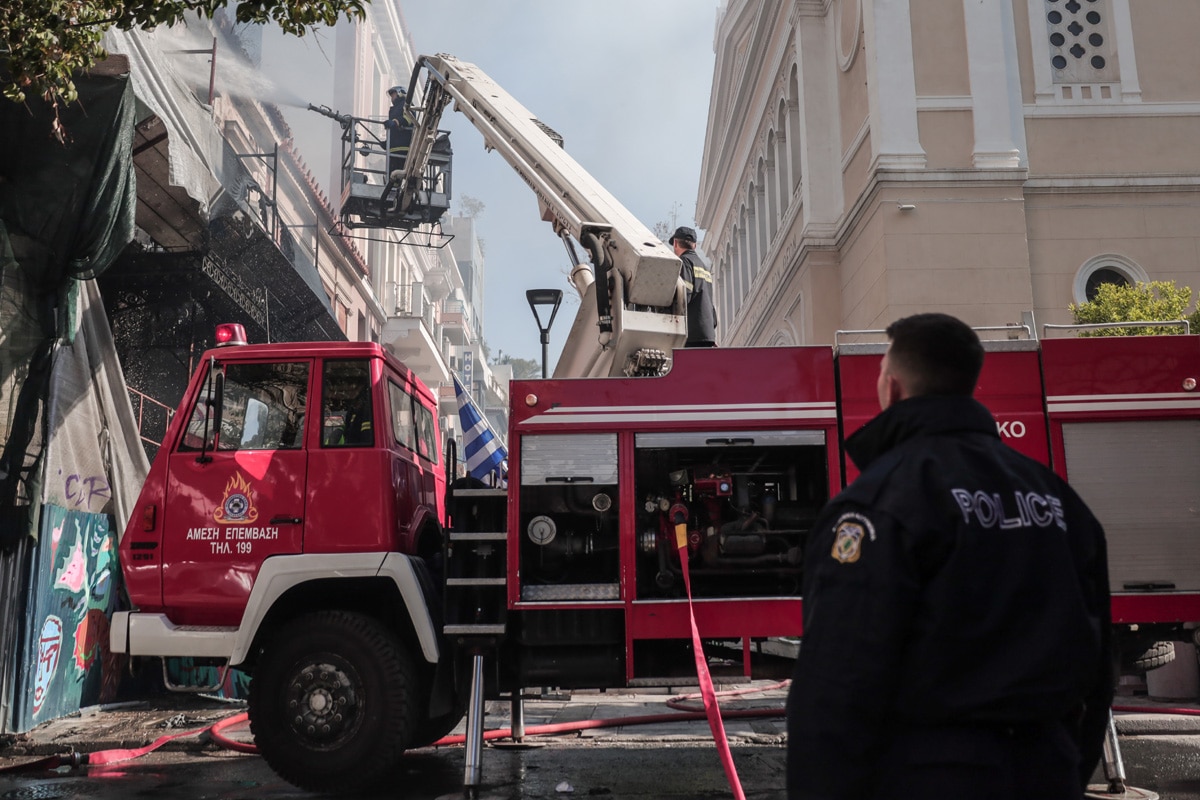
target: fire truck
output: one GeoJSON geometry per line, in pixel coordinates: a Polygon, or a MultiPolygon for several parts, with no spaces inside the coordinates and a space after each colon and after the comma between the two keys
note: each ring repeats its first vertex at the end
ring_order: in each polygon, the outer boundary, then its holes
{"type": "MultiPolygon", "coordinates": [[[[432,743],[468,717],[467,787],[478,786],[483,697],[511,699],[516,719],[524,690],[678,686],[696,681],[696,628],[704,662],[716,681],[788,677],[801,622],[804,545],[819,508],[856,476],[841,443],[876,412],[875,380],[885,344],[877,332],[843,332],[834,346],[686,350],[677,260],[572,160],[530,115],[471,65],[440,56],[417,66],[430,72],[425,109],[452,98],[532,186],[554,231],[590,254],[573,281],[585,299],[554,378],[512,383],[506,486],[456,479],[455,451],[440,452],[435,395],[384,349],[372,343],[246,344],[238,325],[222,326],[188,386],[120,542],[120,560],[133,609],[113,616],[111,649],[137,656],[190,656],[252,673],[249,713],[257,747],[272,768],[297,786],[316,791],[352,791],[381,780],[406,751],[432,743]]],[[[983,332],[988,353],[978,391],[1007,443],[1063,474],[1094,508],[1108,530],[1117,635],[1140,646],[1185,635],[1200,615],[1200,546],[1195,537],[1200,496],[1200,336],[1061,338],[1014,325],[983,332]]],[[[404,173],[376,185],[375,213],[420,217],[422,157],[410,154],[404,173]]],[[[436,140],[436,118],[418,112],[412,152],[436,140]]]]}

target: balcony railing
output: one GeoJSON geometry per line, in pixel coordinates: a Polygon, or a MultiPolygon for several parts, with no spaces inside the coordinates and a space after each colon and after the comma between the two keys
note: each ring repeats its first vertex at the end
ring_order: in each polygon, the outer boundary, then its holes
{"type": "Polygon", "coordinates": [[[164,439],[167,428],[175,412],[173,408],[131,387],[127,388],[137,425],[138,435],[149,458],[153,458],[164,439]]]}

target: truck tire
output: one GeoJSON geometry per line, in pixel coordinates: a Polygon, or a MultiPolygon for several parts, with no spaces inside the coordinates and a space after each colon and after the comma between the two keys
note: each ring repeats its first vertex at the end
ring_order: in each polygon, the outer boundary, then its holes
{"type": "Polygon", "coordinates": [[[1175,658],[1174,643],[1170,641],[1157,641],[1139,653],[1134,653],[1131,660],[1134,669],[1138,671],[1148,671],[1165,665],[1172,662],[1175,658]]]}
{"type": "Polygon", "coordinates": [[[367,615],[342,611],[324,611],[301,616],[284,626],[265,644],[250,685],[248,707],[251,729],[260,753],[277,775],[308,791],[347,794],[374,787],[397,763],[414,731],[420,692],[412,659],[403,644],[385,624],[367,615]]]}
{"type": "Polygon", "coordinates": [[[463,696],[456,704],[455,708],[450,712],[439,717],[424,721],[417,725],[417,731],[413,737],[410,748],[414,749],[430,745],[447,735],[461,722],[466,715],[467,698],[463,696]]]}

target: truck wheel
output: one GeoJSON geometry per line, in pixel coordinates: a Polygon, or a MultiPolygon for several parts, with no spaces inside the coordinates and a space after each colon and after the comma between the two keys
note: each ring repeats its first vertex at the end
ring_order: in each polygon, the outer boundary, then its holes
{"type": "Polygon", "coordinates": [[[438,717],[420,722],[412,739],[410,748],[414,749],[427,746],[439,740],[451,732],[463,719],[466,715],[468,698],[465,694],[457,700],[453,710],[438,717]]]}
{"type": "Polygon", "coordinates": [[[296,618],[277,632],[263,649],[250,686],[248,709],[254,741],[267,764],[285,780],[308,791],[350,793],[376,785],[400,758],[415,726],[418,690],[414,665],[404,646],[383,623],[366,615],[341,611],[325,611],[296,618]]]}

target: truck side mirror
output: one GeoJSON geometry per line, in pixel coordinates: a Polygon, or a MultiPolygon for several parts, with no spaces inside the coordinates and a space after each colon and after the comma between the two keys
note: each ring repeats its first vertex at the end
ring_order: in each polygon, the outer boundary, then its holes
{"type": "Polygon", "coordinates": [[[210,440],[214,450],[218,446],[217,438],[220,433],[223,401],[224,375],[223,371],[219,370],[215,358],[211,360],[204,393],[213,413],[205,415],[206,424],[204,429],[200,455],[196,459],[198,463],[209,463],[213,457],[208,453],[210,440]],[[209,435],[209,422],[211,418],[213,435],[211,439],[209,435]]]}

